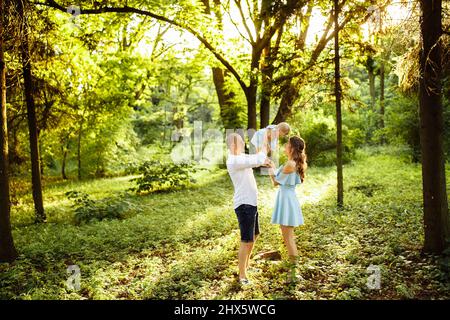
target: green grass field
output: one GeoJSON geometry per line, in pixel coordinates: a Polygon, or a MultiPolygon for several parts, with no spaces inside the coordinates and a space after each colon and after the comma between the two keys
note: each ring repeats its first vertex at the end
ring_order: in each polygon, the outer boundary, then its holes
{"type": "MultiPolygon", "coordinates": [[[[357,160],[344,167],[346,206],[339,212],[335,207],[335,168],[310,168],[305,184],[297,189],[303,208],[305,225],[295,230],[301,259],[300,272],[304,280],[294,287],[284,284],[284,266],[282,261],[257,260],[253,262],[254,270],[251,274],[253,285],[242,290],[237,283],[237,250],[239,243],[238,225],[232,207],[232,184],[225,170],[201,171],[196,185],[186,190],[141,196],[133,195],[127,199],[135,205],[124,219],[88,223],[78,226],[73,223],[73,210],[64,193],[71,190],[83,191],[98,199],[124,191],[132,186],[131,177],[124,177],[78,182],[46,182],[45,195],[48,223],[44,225],[32,224],[31,196],[25,194],[17,199],[12,214],[15,242],[21,257],[12,265],[0,265],[0,299],[15,299],[398,299],[417,298],[450,299],[448,264],[431,256],[423,256],[420,251],[423,239],[420,166],[409,163],[393,152],[381,149],[358,152],[357,160]],[[66,288],[67,266],[78,264],[81,270],[81,291],[72,292],[66,288]],[[381,271],[381,290],[371,290],[366,286],[368,265],[377,265],[381,271]]],[[[260,191],[259,208],[262,234],[255,247],[255,253],[271,250],[280,250],[285,260],[286,254],[278,227],[270,224],[271,209],[276,191],[270,184],[268,177],[257,177],[260,191]]]]}

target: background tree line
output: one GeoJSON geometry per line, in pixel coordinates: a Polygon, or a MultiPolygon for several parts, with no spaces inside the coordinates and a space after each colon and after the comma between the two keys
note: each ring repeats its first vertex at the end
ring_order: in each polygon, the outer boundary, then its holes
{"type": "MultiPolygon", "coordinates": [[[[347,164],[352,158],[357,148],[364,145],[401,144],[407,147],[412,161],[424,161],[424,182],[428,185],[439,185],[439,198],[430,205],[428,221],[440,220],[432,228],[434,243],[426,246],[430,251],[442,251],[448,231],[438,227],[447,225],[445,218],[448,213],[445,186],[444,163],[450,149],[449,72],[448,4],[429,8],[426,2],[412,3],[408,8],[410,15],[400,23],[392,23],[386,10],[392,1],[361,1],[340,0],[338,17],[331,1],[208,0],[196,1],[107,1],[82,4],[80,15],[72,18],[66,13],[71,1],[46,1],[36,3],[25,0],[2,1],[1,24],[2,123],[1,210],[2,258],[15,256],[9,229],[10,202],[14,203],[22,189],[31,187],[36,222],[44,222],[46,218],[42,188],[45,181],[135,173],[140,164],[150,157],[163,158],[174,144],[171,138],[173,130],[189,132],[194,120],[203,120],[204,127],[239,128],[258,128],[288,120],[307,142],[312,166],[334,165],[336,158],[336,135],[334,83],[336,77],[334,37],[339,33],[340,65],[339,71],[342,96],[342,161],[347,164]],[[438,103],[441,113],[427,119],[427,108],[438,103]],[[314,29],[314,17],[317,13],[324,17],[324,28],[314,29]],[[435,43],[439,43],[439,51],[432,61],[425,60],[427,50],[434,53],[435,43]],[[435,75],[426,76],[427,66],[440,66],[435,75]],[[443,24],[426,23],[428,13],[443,24]],[[441,91],[442,95],[433,98],[428,94],[441,91]],[[441,124],[422,131],[436,121],[441,124]]],[[[436,189],[425,189],[425,198],[431,199],[436,189]]]]}

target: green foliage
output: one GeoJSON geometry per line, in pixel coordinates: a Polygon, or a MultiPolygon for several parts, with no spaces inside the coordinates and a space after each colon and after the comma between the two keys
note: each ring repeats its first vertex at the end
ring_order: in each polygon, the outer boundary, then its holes
{"type": "MultiPolygon", "coordinates": [[[[255,284],[251,290],[240,290],[235,280],[238,229],[232,207],[232,186],[225,171],[209,172],[203,178],[192,164],[167,164],[163,162],[173,147],[170,138],[174,130],[189,130],[194,121],[201,120],[204,128],[241,128],[246,124],[246,96],[231,72],[226,72],[225,93],[231,103],[220,109],[210,71],[214,67],[224,68],[211,53],[186,32],[138,15],[120,14],[82,15],[69,22],[67,14],[42,6],[33,6],[29,14],[31,57],[40,145],[43,162],[45,207],[50,224],[32,225],[34,212],[29,175],[28,131],[21,79],[21,56],[14,35],[7,32],[5,40],[8,89],[8,127],[10,131],[10,157],[14,174],[12,217],[15,241],[21,255],[14,265],[0,265],[0,298],[9,299],[216,299],[311,299],[450,298],[448,251],[440,264],[434,258],[420,254],[423,237],[420,166],[405,160],[405,149],[419,161],[417,97],[402,95],[391,65],[407,66],[410,77],[417,72],[418,32],[390,29],[368,41],[353,17],[367,15],[368,2],[351,1],[345,5],[353,14],[342,35],[342,62],[344,163],[353,162],[345,168],[345,206],[338,211],[335,206],[335,170],[335,164],[336,132],[334,117],[332,51],[316,52],[320,34],[302,50],[293,50],[300,45],[298,25],[305,29],[307,16],[288,18],[279,45],[279,54],[273,62],[273,90],[271,105],[276,105],[288,88],[283,78],[294,84],[300,95],[293,103],[292,132],[305,138],[311,169],[300,192],[306,224],[295,231],[302,260],[299,268],[305,279],[297,288],[284,286],[284,265],[278,261],[255,261],[255,284]],[[65,287],[66,269],[69,264],[79,264],[82,271],[82,291],[72,293],[65,287]],[[380,129],[379,94],[379,72],[382,59],[386,59],[385,128],[380,129]],[[372,291],[365,286],[366,269],[369,264],[379,265],[382,272],[382,290],[372,291]],[[367,69],[374,71],[376,103],[372,106],[368,86],[367,69]],[[409,149],[378,147],[357,151],[362,144],[383,144],[386,140],[392,145],[408,145],[409,149]],[[77,172],[79,159],[83,178],[117,176],[113,178],[72,181],[77,172]],[[58,181],[53,175],[61,175],[63,164],[70,180],[58,181]],[[123,192],[131,187],[139,194],[152,194],[139,196],[123,192]],[[316,63],[312,61],[311,53],[319,53],[316,63]],[[140,176],[120,177],[123,172],[140,176]],[[397,40],[399,34],[410,43],[397,40]]],[[[207,15],[199,0],[142,1],[130,0],[128,6],[141,7],[184,23],[203,35],[233,67],[245,83],[256,78],[260,94],[262,60],[254,66],[246,38],[224,33],[215,8],[207,15]]],[[[274,193],[266,177],[259,177],[261,228],[264,232],[255,248],[256,252],[276,248],[287,258],[277,227],[269,225],[274,193]]],[[[450,150],[450,116],[448,66],[444,73],[444,151],[450,150]]],[[[329,15],[331,2],[320,1],[313,6],[329,15]]],[[[225,18],[230,13],[233,1],[220,8],[225,18]]],[[[276,14],[283,1],[277,1],[271,13],[276,14]]],[[[122,1],[109,1],[109,6],[122,6],[122,1]]]]}
{"type": "Polygon", "coordinates": [[[98,221],[116,219],[121,219],[125,218],[125,214],[133,208],[133,205],[124,197],[108,197],[98,200],[93,200],[87,193],[76,191],[70,191],[66,193],[67,198],[74,202],[73,207],[75,211],[74,220],[77,225],[94,221],[98,221]]]}
{"type": "Polygon", "coordinates": [[[140,194],[156,192],[172,191],[188,187],[195,181],[192,176],[197,170],[193,164],[189,163],[182,163],[178,164],[170,162],[168,164],[158,160],[144,162],[139,168],[139,173],[143,176],[133,179],[137,185],[133,190],[140,194]]]}
{"type": "MultiPolygon", "coordinates": [[[[304,138],[307,146],[306,149],[309,164],[316,166],[329,166],[335,164],[336,154],[336,132],[334,120],[330,117],[326,116],[322,113],[314,110],[302,112],[301,117],[294,125],[293,133],[299,135],[304,138]]],[[[343,159],[344,163],[350,162],[355,155],[356,148],[362,145],[364,139],[362,131],[358,128],[349,129],[345,124],[343,127],[343,149],[344,147],[343,159]]]]}
{"type": "MultiPolygon", "coordinates": [[[[443,269],[435,258],[421,254],[423,238],[420,167],[398,157],[398,150],[383,147],[359,152],[359,156],[346,170],[345,198],[347,204],[339,211],[335,205],[335,170],[331,168],[310,168],[306,182],[296,190],[302,203],[305,225],[296,229],[296,240],[301,258],[299,272],[304,280],[296,286],[286,286],[283,261],[253,260],[250,276],[254,282],[250,289],[240,289],[237,283],[236,268],[236,252],[239,241],[239,230],[232,206],[232,187],[227,171],[199,172],[197,186],[170,193],[158,193],[147,196],[128,196],[128,200],[142,211],[138,215],[127,215],[125,219],[104,220],[97,223],[86,223],[76,226],[66,223],[72,216],[72,211],[65,211],[64,191],[76,189],[97,197],[112,196],[129,188],[131,177],[77,181],[67,184],[49,183],[45,193],[49,207],[54,207],[48,224],[20,226],[15,222],[14,235],[20,256],[13,265],[0,264],[0,299],[315,299],[450,299],[450,288],[443,269]],[[81,270],[81,291],[71,291],[65,287],[67,265],[78,264],[81,270]],[[370,264],[379,266],[381,273],[381,290],[367,289],[367,268],[370,264]]],[[[256,178],[260,191],[259,208],[262,233],[255,246],[255,254],[268,250],[279,250],[284,260],[288,258],[278,227],[271,224],[270,220],[275,190],[266,175],[256,178]]],[[[22,221],[16,216],[24,213],[14,208],[13,221],[22,221]]]]}
{"type": "Polygon", "coordinates": [[[389,101],[389,107],[386,113],[385,129],[383,133],[390,143],[395,144],[404,144],[410,147],[410,154],[413,161],[418,162],[420,158],[419,111],[419,103],[416,97],[398,96],[389,101]]]}
{"type": "MultiPolygon", "coordinates": [[[[377,131],[376,135],[386,137],[389,143],[396,145],[403,144],[409,147],[409,155],[413,162],[420,162],[421,158],[419,114],[419,102],[416,95],[397,95],[388,101],[388,107],[386,111],[385,128],[377,131]]],[[[450,104],[446,98],[443,102],[444,112],[444,129],[443,144],[444,153],[449,156],[448,150],[450,150],[450,135],[448,129],[450,122],[450,104]]]]}

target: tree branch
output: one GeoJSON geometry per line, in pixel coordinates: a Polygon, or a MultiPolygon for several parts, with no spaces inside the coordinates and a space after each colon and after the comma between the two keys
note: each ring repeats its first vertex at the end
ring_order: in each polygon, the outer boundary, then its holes
{"type": "MultiPolygon", "coordinates": [[[[247,86],[233,66],[213,47],[211,43],[198,32],[189,26],[180,23],[176,21],[160,15],[148,11],[126,6],[120,7],[105,7],[94,9],[80,9],[80,15],[111,13],[133,13],[148,16],[157,20],[166,22],[176,27],[178,27],[189,32],[197,38],[234,76],[244,91],[247,90],[247,86]]],[[[67,13],[67,9],[53,0],[47,0],[44,2],[38,2],[34,4],[50,7],[67,13]]]]}
{"type": "Polygon", "coordinates": [[[227,14],[230,21],[234,26],[236,30],[242,38],[248,42],[249,42],[249,44],[253,46],[254,44],[253,39],[250,39],[245,36],[240,30],[238,25],[237,24],[233,19],[230,12],[229,7],[227,9],[223,3],[222,6],[224,10],[227,14]]]}
{"type": "Polygon", "coordinates": [[[249,27],[248,26],[245,17],[241,4],[241,0],[236,0],[234,1],[237,6],[241,16],[242,22],[248,34],[252,45],[256,44],[255,43],[254,39],[249,27]]]}

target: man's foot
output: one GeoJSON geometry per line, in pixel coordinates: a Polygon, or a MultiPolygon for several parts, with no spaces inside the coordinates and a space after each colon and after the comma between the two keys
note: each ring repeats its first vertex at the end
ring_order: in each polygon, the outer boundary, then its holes
{"type": "Polygon", "coordinates": [[[247,273],[257,273],[261,271],[262,270],[258,268],[253,266],[251,266],[247,268],[247,273]]]}

